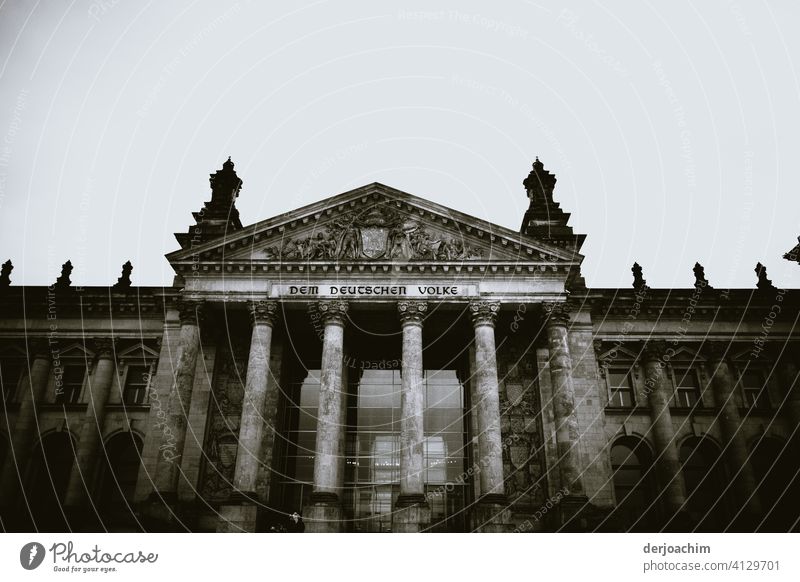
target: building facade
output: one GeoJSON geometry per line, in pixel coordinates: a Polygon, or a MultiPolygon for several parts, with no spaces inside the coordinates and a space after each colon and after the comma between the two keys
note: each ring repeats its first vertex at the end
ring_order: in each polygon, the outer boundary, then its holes
{"type": "Polygon", "coordinates": [[[588,289],[580,271],[584,235],[574,233],[553,194],[557,179],[537,159],[523,183],[530,203],[518,233],[375,182],[250,226],[242,225],[235,203],[242,186],[230,159],[210,179],[212,194],[167,258],[177,274],[173,287],[133,287],[130,262],[110,287],[75,287],[68,261],[56,283],[47,287],[14,286],[10,260],[0,272],[0,369],[3,421],[0,431],[0,518],[6,531],[274,531],[284,527],[293,511],[301,514],[307,532],[786,531],[798,529],[800,388],[798,384],[800,293],[774,287],[759,263],[753,289],[715,289],[697,264],[691,289],[650,289],[636,263],[630,289],[588,289]]]}

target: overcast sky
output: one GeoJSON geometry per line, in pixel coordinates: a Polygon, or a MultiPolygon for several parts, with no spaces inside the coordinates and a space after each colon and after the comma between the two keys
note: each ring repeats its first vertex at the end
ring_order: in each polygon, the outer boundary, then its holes
{"type": "Polygon", "coordinates": [[[11,0],[0,3],[0,260],[13,259],[13,284],[46,284],[55,280],[65,259],[74,262],[74,285],[115,283],[123,261],[132,260],[134,284],[170,284],[173,274],[163,255],[178,248],[172,233],[188,229],[194,212],[209,198],[208,177],[231,155],[245,184],[237,205],[246,225],[376,180],[517,231],[527,203],[522,183],[536,155],[558,178],[556,194],[576,231],[587,234],[583,272],[589,286],[630,286],[632,262],[638,260],[651,287],[690,286],[694,261],[702,262],[714,287],[754,287],[756,261],[764,262],[775,285],[800,287],[800,266],[781,259],[800,235],[800,84],[798,76],[800,5],[797,1],[582,2],[564,10],[559,3],[517,1],[504,3],[404,2],[401,9],[382,2],[247,3],[96,1],[40,2],[11,0]]]}

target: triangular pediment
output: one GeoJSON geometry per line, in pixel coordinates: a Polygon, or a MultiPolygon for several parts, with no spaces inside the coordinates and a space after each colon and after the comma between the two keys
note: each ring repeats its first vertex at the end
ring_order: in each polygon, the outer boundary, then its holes
{"type": "Polygon", "coordinates": [[[256,264],[265,265],[419,263],[454,264],[514,264],[539,269],[566,270],[581,263],[581,255],[381,184],[374,183],[254,224],[221,238],[171,253],[166,257],[177,270],[190,264],[225,266],[229,270],[256,264]]]}

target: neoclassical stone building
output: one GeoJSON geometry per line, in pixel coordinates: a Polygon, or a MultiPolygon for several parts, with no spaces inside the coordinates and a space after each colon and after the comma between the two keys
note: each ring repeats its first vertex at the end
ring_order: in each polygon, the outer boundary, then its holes
{"type": "Polygon", "coordinates": [[[212,195],[167,258],[177,274],[172,288],[131,286],[129,262],[116,284],[108,287],[75,287],[69,261],[50,287],[14,286],[10,260],[0,272],[0,373],[3,417],[0,429],[0,514],[4,530],[215,531],[266,531],[287,526],[289,513],[302,513],[306,531],[345,532],[487,531],[785,531],[798,528],[800,390],[797,386],[799,292],[775,288],[759,263],[753,289],[715,289],[697,264],[693,289],[650,289],[636,264],[631,288],[588,289],[580,271],[584,235],[574,233],[553,194],[556,178],[537,160],[524,184],[530,204],[518,233],[377,183],[244,227],[235,206],[242,184],[230,159],[211,178],[212,195]]]}

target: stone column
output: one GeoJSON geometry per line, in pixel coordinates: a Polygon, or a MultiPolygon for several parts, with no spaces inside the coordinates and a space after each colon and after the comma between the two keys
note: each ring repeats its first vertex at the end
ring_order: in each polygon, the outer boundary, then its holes
{"type": "Polygon", "coordinates": [[[0,505],[12,509],[17,508],[21,501],[18,497],[30,451],[38,436],[37,405],[44,400],[44,394],[49,382],[51,359],[49,348],[46,340],[36,341],[29,343],[29,350],[33,355],[29,373],[23,385],[20,397],[20,405],[13,430],[10,434],[10,449],[7,454],[0,475],[0,505]]]}
{"type": "Polygon", "coordinates": [[[542,305],[546,319],[546,327],[549,357],[549,366],[553,395],[553,406],[556,440],[557,460],[561,491],[568,491],[556,499],[554,517],[555,526],[558,531],[584,531],[589,529],[587,518],[589,505],[583,482],[580,454],[580,429],[575,401],[575,391],[573,377],[573,364],[568,341],[568,307],[563,303],[548,302],[542,305]]]}
{"type": "MultiPolygon", "coordinates": [[[[106,406],[116,371],[113,339],[96,339],[95,344],[98,360],[89,382],[89,400],[81,429],[77,448],[76,461],[73,465],[65,498],[65,506],[81,511],[90,497],[101,447],[106,406]]],[[[90,516],[76,514],[78,521],[90,516]]]]}
{"type": "Polygon", "coordinates": [[[652,435],[656,451],[655,465],[668,519],[679,530],[685,517],[683,513],[686,500],[685,486],[681,470],[669,405],[672,394],[672,389],[664,371],[665,367],[664,356],[666,345],[663,341],[649,341],[644,348],[644,366],[645,382],[640,401],[647,400],[650,410],[652,435]]]}
{"type": "Polygon", "coordinates": [[[575,401],[575,394],[572,369],[572,360],[568,343],[568,313],[565,305],[558,303],[545,303],[543,307],[547,316],[546,325],[549,353],[549,366],[553,392],[553,403],[560,482],[562,490],[569,490],[567,496],[585,496],[580,460],[580,432],[575,401]]]}
{"type": "Polygon", "coordinates": [[[430,510],[425,495],[424,472],[424,425],[423,421],[424,403],[422,322],[427,310],[427,304],[423,301],[403,301],[398,303],[398,310],[402,325],[402,361],[400,463],[400,490],[392,525],[392,531],[413,533],[423,530],[430,522],[430,510]]]}
{"type": "Polygon", "coordinates": [[[238,445],[233,484],[234,491],[229,503],[221,507],[217,532],[255,532],[258,503],[256,490],[258,473],[263,453],[261,449],[264,430],[264,411],[267,393],[273,326],[278,314],[278,304],[273,301],[260,301],[249,304],[252,328],[251,339],[238,440],[238,445]]]}
{"type": "Polygon", "coordinates": [[[175,503],[182,454],[186,437],[187,419],[189,414],[197,360],[200,349],[200,324],[202,319],[203,303],[199,301],[184,301],[179,305],[181,328],[173,384],[167,406],[166,418],[155,424],[152,428],[160,432],[161,438],[155,472],[155,490],[151,497],[156,501],[161,500],[168,504],[175,503]]]}
{"type": "Polygon", "coordinates": [[[340,530],[341,510],[339,491],[341,484],[341,468],[340,457],[343,450],[345,411],[343,376],[343,350],[344,328],[348,307],[347,301],[331,300],[319,302],[318,309],[324,324],[322,356],[313,488],[309,505],[305,511],[304,521],[308,532],[336,532],[340,530]]]}
{"type": "Polygon", "coordinates": [[[477,462],[481,495],[476,508],[476,528],[484,532],[498,532],[507,531],[510,517],[508,509],[504,483],[500,418],[499,388],[494,327],[501,303],[494,301],[473,301],[469,307],[475,334],[475,368],[473,372],[472,409],[477,418],[478,457],[477,462]]]}
{"type": "Polygon", "coordinates": [[[734,523],[734,528],[749,531],[762,520],[761,505],[756,491],[757,485],[749,458],[745,436],[742,427],[739,409],[734,393],[736,382],[734,374],[726,357],[728,344],[713,342],[708,347],[708,362],[715,402],[719,410],[718,418],[724,443],[724,457],[731,476],[734,493],[738,504],[742,508],[740,516],[734,522],[740,522],[739,527],[734,523]]]}

